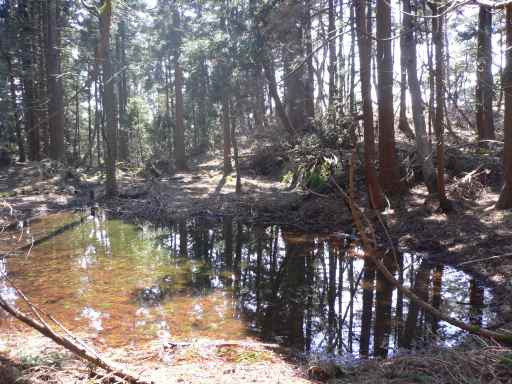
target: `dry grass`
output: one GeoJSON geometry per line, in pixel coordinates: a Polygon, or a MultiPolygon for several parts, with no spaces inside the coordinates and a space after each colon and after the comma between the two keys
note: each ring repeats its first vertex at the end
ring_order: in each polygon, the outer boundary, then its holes
{"type": "Polygon", "coordinates": [[[432,350],[421,354],[404,356],[381,361],[369,361],[347,371],[343,377],[336,379],[333,383],[342,384],[348,383],[355,384],[378,383],[395,384],[418,383],[441,384],[471,384],[482,383],[497,384],[512,383],[512,353],[510,349],[498,346],[489,346],[470,350],[432,350]]]}

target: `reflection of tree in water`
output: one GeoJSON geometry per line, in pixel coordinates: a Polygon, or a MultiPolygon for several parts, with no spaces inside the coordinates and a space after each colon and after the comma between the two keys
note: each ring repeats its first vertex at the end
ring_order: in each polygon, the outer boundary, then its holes
{"type": "MultiPolygon", "coordinates": [[[[356,244],[347,245],[345,240],[326,238],[293,232],[277,226],[245,225],[226,215],[220,225],[213,225],[199,218],[187,224],[179,223],[176,228],[180,235],[179,254],[184,255],[186,233],[191,243],[191,257],[205,262],[195,272],[194,284],[200,285],[204,292],[216,287],[223,287],[233,291],[233,316],[241,318],[263,338],[282,340],[286,346],[305,351],[323,351],[331,353],[386,356],[392,348],[420,346],[418,342],[438,333],[439,321],[425,313],[414,303],[408,303],[401,294],[394,295],[394,289],[381,274],[376,271],[370,260],[364,258],[356,244]],[[214,283],[216,278],[220,285],[214,283]]],[[[418,295],[436,307],[440,307],[442,302],[443,267],[433,266],[417,257],[400,255],[396,263],[392,252],[382,254],[385,264],[406,285],[410,285],[418,295]]],[[[476,308],[470,315],[475,324],[482,324],[483,287],[475,282],[471,282],[469,303],[476,308]]]]}

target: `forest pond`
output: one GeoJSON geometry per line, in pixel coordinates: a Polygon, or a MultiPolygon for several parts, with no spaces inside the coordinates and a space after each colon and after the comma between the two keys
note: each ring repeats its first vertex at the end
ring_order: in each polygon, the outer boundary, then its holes
{"type": "MultiPolygon", "coordinates": [[[[306,352],[324,352],[352,356],[369,353],[393,353],[401,345],[454,344],[462,338],[459,331],[425,313],[393,291],[392,303],[382,302],[379,292],[382,282],[376,278],[377,293],[368,289],[368,280],[364,278],[361,252],[351,234],[336,233],[325,235],[299,233],[278,225],[262,226],[239,223],[229,217],[213,219],[196,218],[159,227],[148,224],[135,225],[105,218],[103,214],[81,218],[74,214],[58,214],[32,224],[28,234],[53,230],[64,222],[77,223],[36,245],[27,256],[21,254],[0,260],[0,270],[35,303],[60,320],[72,331],[86,333],[89,339],[110,347],[142,346],[146,343],[196,340],[206,338],[216,340],[243,340],[250,338],[275,342],[306,352]]],[[[419,256],[404,254],[402,276],[405,286],[422,286],[431,303],[453,317],[484,326],[494,317],[489,305],[492,298],[489,289],[467,274],[447,266],[427,264],[419,256]]],[[[22,309],[23,303],[14,290],[0,280],[0,293],[22,309]]],[[[0,333],[21,330],[21,326],[0,312],[0,333]]]]}

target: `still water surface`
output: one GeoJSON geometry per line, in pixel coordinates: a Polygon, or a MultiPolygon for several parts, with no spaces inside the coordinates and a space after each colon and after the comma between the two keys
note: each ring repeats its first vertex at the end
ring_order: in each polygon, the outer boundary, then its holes
{"type": "MultiPolygon", "coordinates": [[[[253,337],[276,342],[306,352],[325,352],[343,355],[375,354],[382,355],[396,351],[399,346],[420,346],[435,343],[454,344],[463,337],[457,330],[425,313],[392,290],[386,291],[386,284],[377,274],[365,269],[361,251],[352,235],[339,233],[321,235],[292,232],[281,226],[245,225],[227,217],[216,220],[197,218],[158,228],[150,224],[134,225],[100,216],[91,217],[36,246],[29,255],[0,259],[0,269],[32,300],[61,321],[72,331],[85,331],[90,338],[111,347],[142,346],[146,343],[193,340],[200,338],[237,340],[253,337]]],[[[415,286],[427,300],[451,316],[484,326],[493,316],[488,306],[491,298],[488,289],[471,276],[447,266],[426,264],[419,256],[404,254],[402,273],[396,273],[406,286],[415,286]]],[[[53,231],[65,222],[72,222],[78,218],[71,214],[59,214],[35,223],[25,230],[25,237],[53,231]]],[[[0,280],[0,293],[14,304],[24,308],[16,292],[0,280]]],[[[0,333],[21,328],[0,312],[0,333]]]]}

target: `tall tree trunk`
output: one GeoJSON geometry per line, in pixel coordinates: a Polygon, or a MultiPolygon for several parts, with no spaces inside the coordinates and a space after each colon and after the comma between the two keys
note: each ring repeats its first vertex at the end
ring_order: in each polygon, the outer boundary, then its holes
{"type": "Polygon", "coordinates": [[[480,6],[479,13],[478,36],[477,67],[476,107],[477,105],[476,119],[479,143],[485,147],[487,143],[482,140],[495,140],[492,105],[493,95],[492,58],[492,17],[491,8],[484,6],[480,6]]]}
{"type": "Polygon", "coordinates": [[[377,52],[378,86],[377,90],[378,98],[379,141],[379,153],[380,181],[383,189],[390,194],[396,194],[401,192],[403,188],[403,184],[400,180],[400,174],[395,149],[394,115],[393,100],[393,61],[391,45],[391,12],[390,3],[385,0],[377,0],[376,12],[377,16],[376,30],[377,34],[377,52]]]}
{"type": "MultiPolygon", "coordinates": [[[[89,83],[87,89],[87,104],[88,126],[88,161],[89,167],[92,167],[93,159],[93,146],[94,140],[92,126],[92,106],[91,83],[89,83]]],[[[90,76],[90,64],[88,64],[88,76],[90,76]]]]}
{"type": "Polygon", "coordinates": [[[201,152],[206,152],[209,147],[208,117],[207,103],[208,81],[208,71],[206,58],[205,56],[201,56],[199,65],[201,74],[202,80],[200,85],[201,89],[198,112],[198,118],[200,126],[200,148],[201,152]]]}
{"type": "Polygon", "coordinates": [[[129,160],[129,133],[127,113],[128,91],[127,66],[126,53],[126,22],[122,17],[119,22],[116,49],[117,47],[117,58],[120,68],[119,67],[120,76],[120,81],[118,81],[119,109],[119,160],[124,161],[129,160]]]}
{"type": "Polygon", "coordinates": [[[449,212],[452,209],[451,204],[446,195],[444,175],[445,177],[444,140],[444,132],[445,116],[444,112],[445,98],[445,79],[444,56],[444,36],[443,32],[444,24],[444,15],[441,13],[444,8],[439,8],[437,4],[433,3],[429,3],[433,13],[432,24],[432,34],[435,51],[435,61],[436,99],[435,120],[434,125],[436,138],[437,182],[437,190],[441,209],[445,212],[449,212]]]}
{"type": "MultiPolygon", "coordinates": [[[[183,76],[180,64],[181,36],[178,36],[177,43],[174,66],[175,66],[175,113],[176,122],[175,137],[175,152],[174,150],[176,168],[179,170],[184,170],[187,166],[185,154],[185,134],[184,117],[183,86],[183,76]]],[[[173,16],[173,24],[176,31],[180,31],[181,25],[179,11],[175,10],[173,16]]]]}
{"type": "Polygon", "coordinates": [[[80,96],[79,98],[80,88],[79,78],[78,76],[75,85],[75,90],[76,94],[75,101],[75,128],[73,148],[73,160],[76,165],[80,160],[80,96]]]}
{"type": "Polygon", "coordinates": [[[329,103],[328,112],[329,120],[328,127],[334,127],[336,120],[336,106],[335,102],[336,92],[336,74],[337,70],[336,66],[337,62],[336,53],[336,45],[335,6],[335,0],[329,0],[328,3],[329,10],[328,11],[328,35],[329,57],[329,63],[328,67],[329,77],[328,89],[329,103]]]}
{"type": "Polygon", "coordinates": [[[402,52],[407,52],[405,63],[407,70],[407,76],[412,108],[418,161],[421,167],[424,181],[430,194],[436,192],[436,180],[432,156],[432,150],[426,129],[424,114],[423,115],[424,107],[421,88],[418,78],[416,40],[414,34],[416,27],[416,23],[412,14],[410,0],[402,0],[403,4],[403,16],[404,44],[404,48],[402,52]]]}
{"type": "Polygon", "coordinates": [[[360,69],[362,105],[363,115],[364,137],[364,166],[366,182],[368,190],[370,204],[375,209],[383,209],[385,205],[384,197],[376,173],[374,164],[375,160],[374,128],[373,123],[373,113],[371,93],[371,55],[370,37],[368,33],[368,29],[366,13],[366,4],[365,0],[356,0],[354,3],[356,15],[356,27],[358,40],[360,69]]]}
{"type": "MultiPolygon", "coordinates": [[[[231,131],[230,133],[233,150],[233,156],[235,165],[236,179],[236,185],[235,190],[237,194],[241,194],[242,190],[241,176],[240,169],[239,158],[238,143],[236,133],[236,114],[231,112],[231,131]]],[[[230,105],[230,111],[233,111],[233,107],[230,105]]],[[[240,110],[239,106],[236,110],[240,110]]]]}
{"type": "Polygon", "coordinates": [[[101,55],[103,75],[103,107],[106,121],[104,133],[105,143],[105,163],[106,181],[105,186],[106,192],[106,196],[111,197],[117,195],[116,170],[117,146],[117,135],[115,109],[114,80],[111,61],[110,42],[110,34],[112,10],[112,0],[102,0],[100,19],[100,35],[101,55]]]}
{"type": "Polygon", "coordinates": [[[47,0],[47,15],[48,20],[47,31],[47,58],[46,62],[48,89],[48,111],[50,134],[49,155],[52,159],[59,160],[63,160],[65,152],[64,139],[64,93],[60,68],[60,56],[59,41],[57,27],[59,23],[57,19],[59,4],[59,0],[47,0]]]}
{"type": "Polygon", "coordinates": [[[230,118],[230,106],[229,97],[226,93],[222,97],[222,116],[223,138],[223,167],[224,175],[230,174],[233,170],[231,162],[231,141],[230,118]]]}
{"type": "Polygon", "coordinates": [[[303,22],[290,23],[291,27],[288,34],[287,48],[285,57],[291,58],[291,72],[286,71],[284,74],[285,78],[286,94],[286,103],[292,128],[299,134],[304,133],[307,127],[307,106],[305,102],[307,100],[306,87],[306,78],[303,64],[304,58],[304,50],[303,41],[305,25],[304,14],[305,14],[303,2],[291,1],[289,7],[291,16],[303,22]]]}
{"type": "Polygon", "coordinates": [[[306,123],[306,129],[311,131],[314,127],[315,106],[314,95],[314,77],[313,56],[312,39],[311,32],[312,27],[311,18],[311,0],[305,0],[304,17],[304,33],[306,53],[307,69],[307,76],[304,82],[305,101],[304,110],[305,108],[307,122],[306,123]]]}
{"type": "Polygon", "coordinates": [[[35,116],[35,88],[34,84],[35,74],[33,66],[33,41],[34,35],[32,27],[32,8],[31,3],[27,0],[21,0],[19,5],[18,16],[22,23],[21,30],[22,48],[20,53],[22,65],[23,98],[24,104],[25,126],[29,147],[28,155],[30,161],[37,161],[41,159],[40,136],[39,126],[36,121],[35,116]]]}
{"type": "Polygon", "coordinates": [[[16,138],[17,145],[18,149],[18,160],[21,162],[26,162],[23,138],[21,130],[20,119],[18,108],[16,88],[16,82],[14,76],[14,71],[11,58],[7,52],[5,52],[2,48],[1,52],[3,56],[7,66],[7,74],[9,81],[9,86],[11,106],[13,115],[16,138]]]}
{"type": "MultiPolygon", "coordinates": [[[[506,49],[506,66],[503,75],[502,82],[505,96],[504,129],[504,162],[505,184],[502,190],[498,201],[496,205],[497,209],[508,209],[512,208],[512,49],[506,49]]],[[[512,4],[506,5],[506,47],[512,47],[512,4]]]]}
{"type": "MultiPolygon", "coordinates": [[[[346,99],[345,74],[345,66],[344,41],[344,33],[339,32],[339,47],[338,51],[339,71],[336,72],[339,74],[338,85],[339,114],[342,115],[344,114],[344,107],[346,99]]],[[[343,30],[344,24],[344,19],[343,8],[344,6],[343,1],[339,1],[339,17],[343,30]]]]}
{"type": "Polygon", "coordinates": [[[293,141],[296,133],[293,125],[288,115],[279,95],[277,88],[277,82],[275,76],[275,72],[273,64],[269,59],[264,56],[262,58],[262,62],[264,70],[269,86],[269,92],[275,104],[276,112],[283,126],[287,132],[290,136],[291,140],[293,141]]]}
{"type": "MultiPolygon", "coordinates": [[[[400,102],[399,121],[398,125],[398,129],[410,140],[414,140],[414,134],[412,131],[407,118],[407,106],[406,102],[407,82],[407,56],[411,54],[406,48],[406,34],[407,30],[406,30],[400,34],[400,102]],[[408,52],[408,55],[404,52],[408,52]]],[[[402,14],[402,19],[405,19],[405,13],[402,14]]]]}

